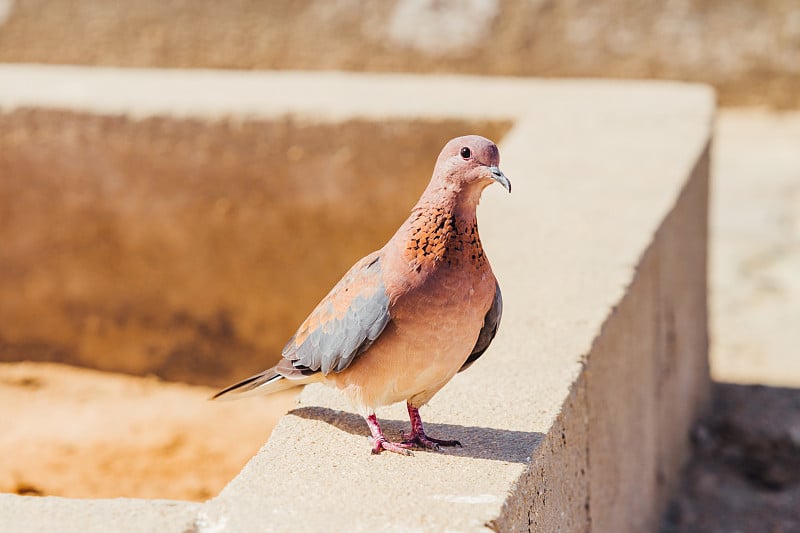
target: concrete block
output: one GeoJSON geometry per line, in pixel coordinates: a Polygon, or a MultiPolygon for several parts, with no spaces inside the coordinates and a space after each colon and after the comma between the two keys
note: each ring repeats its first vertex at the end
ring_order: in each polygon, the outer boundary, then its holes
{"type": "MultiPolygon", "coordinates": [[[[88,146],[106,146],[96,139],[133,132],[150,120],[180,130],[190,119],[195,125],[169,143],[218,128],[222,116],[249,131],[287,116],[302,120],[308,130],[297,145],[308,154],[317,124],[323,132],[356,130],[350,150],[362,150],[374,133],[399,122],[404,136],[423,132],[424,143],[402,145],[422,181],[427,179],[440,136],[468,126],[500,137],[501,165],[515,185],[511,197],[489,189],[480,208],[482,239],[504,289],[505,309],[501,330],[489,353],[437,395],[424,413],[431,432],[461,439],[465,448],[443,453],[417,453],[414,458],[368,454],[366,427],[340,396],[321,386],[310,386],[301,394],[299,407],[282,420],[263,449],[218,496],[201,505],[181,504],[168,521],[159,519],[159,504],[123,499],[99,506],[85,530],[152,528],[164,531],[289,531],[326,529],[439,530],[634,531],[655,524],[685,453],[687,429],[704,404],[708,385],[705,280],[708,155],[714,99],[705,87],[673,83],[564,82],[511,79],[288,73],[189,72],[8,66],[0,68],[0,127],[27,107],[48,121],[69,110],[80,132],[115,115],[114,123],[88,146]]],[[[71,499],[2,497],[13,530],[49,530],[78,519],[87,509],[71,499]]],[[[197,184],[222,180],[224,171],[237,174],[236,158],[249,161],[246,148],[261,150],[256,132],[240,138],[223,128],[212,139],[236,138],[234,162],[222,167],[201,147],[174,154],[170,181],[185,183],[184,170],[199,169],[192,153],[217,170],[197,184]]],[[[81,143],[33,150],[24,144],[20,149],[45,161],[70,162],[89,172],[94,152],[81,143]]],[[[109,166],[126,172],[98,174],[90,183],[116,175],[123,191],[135,190],[135,157],[128,165],[109,166]]],[[[390,436],[406,425],[402,405],[379,411],[390,436]]],[[[273,175],[242,189],[280,195],[286,175],[273,175]]],[[[375,188],[387,184],[368,175],[389,165],[375,159],[357,173],[375,188]]],[[[191,240],[213,262],[218,240],[191,240]]],[[[114,214],[129,204],[140,214],[148,202],[113,202],[107,205],[114,214]]],[[[294,178],[306,192],[320,188],[307,173],[294,178]]],[[[151,166],[142,189],[160,191],[151,166]]],[[[239,243],[221,248],[231,257],[248,248],[239,243]]],[[[179,234],[189,233],[199,214],[182,222],[179,234]]],[[[235,195],[232,210],[247,205],[247,193],[235,195]]],[[[274,139],[287,159],[291,144],[276,135],[274,139]]],[[[134,135],[132,145],[147,144],[155,134],[134,135]]],[[[179,261],[189,246],[173,252],[166,243],[160,247],[179,261]]],[[[21,244],[11,256],[24,265],[21,244]]],[[[177,187],[170,195],[180,199],[187,187],[177,187]]],[[[378,236],[364,233],[372,248],[378,236]]],[[[340,220],[321,218],[327,228],[340,220]]],[[[200,204],[213,206],[210,193],[200,204]]],[[[293,165],[275,162],[288,173],[293,165]]],[[[193,293],[188,285],[175,293],[193,293]]],[[[346,179],[334,171],[330,179],[346,179]]]]}
{"type": "Polygon", "coordinates": [[[709,384],[706,284],[707,243],[708,167],[709,152],[707,148],[700,155],[674,207],[667,216],[640,261],[635,275],[626,293],[604,325],[587,359],[589,462],[592,528],[598,531],[645,531],[657,529],[662,511],[679,480],[680,469],[687,459],[690,431],[695,416],[705,408],[709,400],[709,384]]]}

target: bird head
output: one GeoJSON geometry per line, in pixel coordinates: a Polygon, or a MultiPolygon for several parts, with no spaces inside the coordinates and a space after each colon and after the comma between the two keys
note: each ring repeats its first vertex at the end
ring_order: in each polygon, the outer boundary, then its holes
{"type": "Polygon", "coordinates": [[[486,187],[495,182],[500,183],[510,194],[511,190],[511,184],[509,180],[499,168],[499,150],[493,142],[481,136],[472,135],[454,138],[446,144],[439,155],[434,173],[442,181],[441,186],[459,191],[475,191],[479,193],[486,187]]]}

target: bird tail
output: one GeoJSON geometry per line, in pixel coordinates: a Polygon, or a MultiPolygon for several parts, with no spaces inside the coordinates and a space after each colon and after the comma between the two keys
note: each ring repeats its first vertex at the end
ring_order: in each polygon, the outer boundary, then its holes
{"type": "Polygon", "coordinates": [[[321,378],[321,374],[302,375],[298,373],[287,377],[278,372],[278,367],[276,366],[232,385],[222,390],[211,397],[212,401],[224,396],[223,400],[231,400],[254,396],[260,396],[269,394],[319,381],[321,378]]]}

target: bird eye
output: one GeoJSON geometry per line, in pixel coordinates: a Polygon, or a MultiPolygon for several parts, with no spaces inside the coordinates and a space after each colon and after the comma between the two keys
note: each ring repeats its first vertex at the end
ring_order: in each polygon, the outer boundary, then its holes
{"type": "Polygon", "coordinates": [[[465,159],[469,159],[471,156],[471,151],[468,147],[465,147],[461,148],[460,153],[461,157],[465,159]]]}

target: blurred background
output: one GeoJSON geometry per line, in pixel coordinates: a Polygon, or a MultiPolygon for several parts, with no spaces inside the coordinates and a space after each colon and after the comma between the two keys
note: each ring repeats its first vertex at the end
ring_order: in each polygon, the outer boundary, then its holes
{"type": "Polygon", "coordinates": [[[382,72],[458,73],[491,76],[598,77],[606,78],[673,79],[710,83],[717,88],[722,105],[766,105],[788,109],[800,106],[800,8],[796,0],[399,0],[366,3],[355,0],[274,0],[228,0],[224,5],[208,0],[141,0],[135,3],[105,0],[1,0],[0,61],[162,68],[283,69],[329,69],[382,72]]]}
{"type": "MultiPolygon", "coordinates": [[[[33,109],[0,110],[0,362],[0,418],[16,422],[0,441],[7,449],[28,449],[29,466],[19,452],[13,464],[0,462],[0,490],[28,494],[156,496],[201,499],[215,493],[263,443],[277,417],[291,405],[291,397],[230,409],[196,404],[214,389],[270,365],[294,328],[354,259],[381,245],[405,215],[428,178],[433,159],[444,141],[469,129],[500,141],[509,124],[457,122],[370,124],[348,123],[311,130],[294,121],[195,121],[101,117],[66,110],[60,114],[33,109]],[[117,436],[127,431],[133,451],[147,457],[138,481],[125,481],[136,468],[110,445],[108,418],[119,419],[119,412],[139,413],[137,421],[120,420],[117,436]],[[212,455],[226,462],[224,474],[205,472],[181,484],[174,479],[199,459],[212,455]],[[35,422],[48,414],[66,425],[48,436],[52,458],[34,444],[44,430],[35,422]],[[416,153],[391,175],[372,175],[397,150],[416,153]],[[120,406],[104,418],[91,408],[86,389],[120,406]],[[355,209],[342,214],[341,203],[371,207],[367,223],[355,209]],[[152,428],[153,416],[169,421],[163,434],[152,428]],[[221,425],[229,438],[210,446],[221,425]],[[84,158],[64,159],[79,146],[84,158]]],[[[713,85],[720,105],[713,156],[710,269],[711,360],[717,391],[715,413],[696,432],[697,454],[663,527],[670,531],[800,531],[800,215],[800,2],[794,0],[400,0],[366,3],[353,0],[254,1],[162,0],[0,0],[0,62],[147,68],[266,70],[333,70],[475,75],[679,80],[713,85]]]]}

